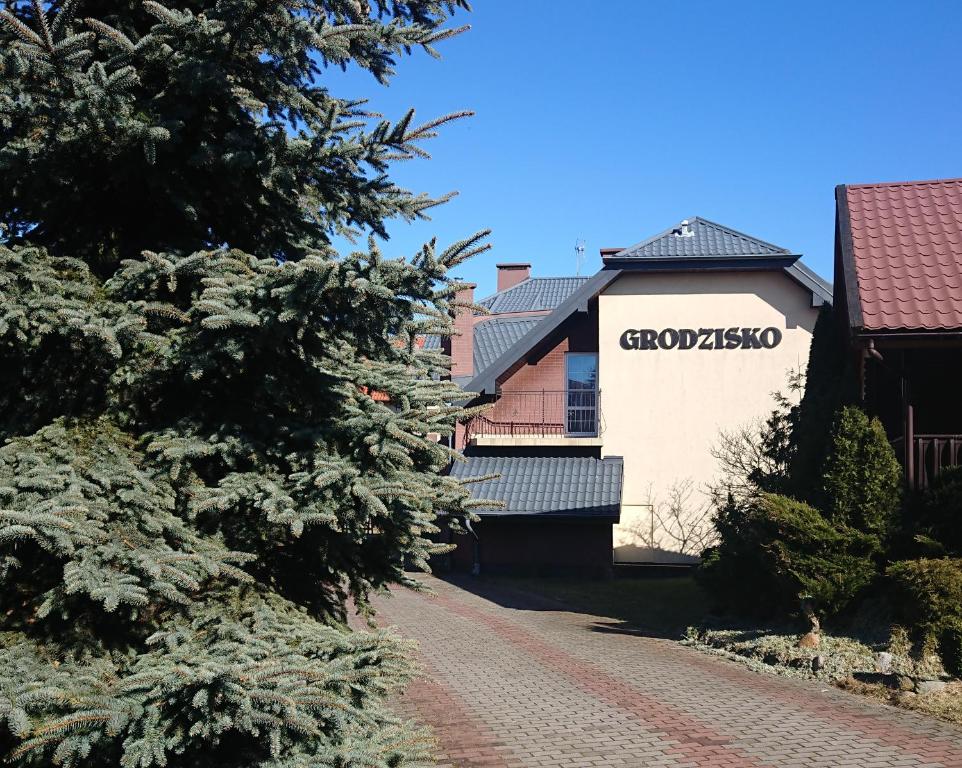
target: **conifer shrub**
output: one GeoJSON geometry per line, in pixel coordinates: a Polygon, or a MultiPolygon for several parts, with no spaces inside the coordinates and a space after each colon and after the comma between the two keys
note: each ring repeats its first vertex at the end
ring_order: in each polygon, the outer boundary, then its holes
{"type": "Polygon", "coordinates": [[[829,305],[822,305],[814,328],[804,380],[804,391],[791,425],[788,494],[803,500],[820,509],[825,506],[824,490],[822,481],[825,459],[831,448],[834,422],[840,407],[856,400],[851,383],[850,356],[838,328],[838,319],[835,309],[829,305]]]}
{"type": "Polygon", "coordinates": [[[955,621],[962,620],[962,559],[946,558],[922,558],[894,563],[887,570],[887,576],[893,588],[893,602],[903,620],[924,638],[935,639],[943,628],[955,621]]]}
{"type": "Polygon", "coordinates": [[[910,511],[913,525],[920,534],[935,543],[948,554],[962,555],[962,476],[962,467],[955,467],[941,472],[919,496],[910,511]]]}
{"type": "Polygon", "coordinates": [[[847,406],[840,410],[833,430],[831,451],[826,464],[823,482],[828,515],[837,525],[850,527],[885,539],[891,534],[900,505],[902,482],[902,470],[879,419],[868,417],[859,407],[847,406]]]}
{"type": "Polygon", "coordinates": [[[811,601],[820,615],[833,616],[846,608],[875,578],[877,570],[873,557],[878,547],[878,538],[831,522],[808,504],[778,494],[763,494],[729,510],[719,517],[720,545],[707,553],[698,579],[718,601],[741,612],[762,613],[798,611],[801,600],[811,601]]]}
{"type": "Polygon", "coordinates": [[[776,583],[771,577],[770,565],[765,556],[763,533],[754,518],[756,498],[739,501],[729,494],[727,502],[716,514],[715,524],[718,535],[718,543],[704,551],[695,574],[696,580],[711,598],[717,610],[729,610],[739,615],[763,618],[771,616],[783,607],[776,583]],[[752,589],[744,588],[750,584],[752,589]]]}

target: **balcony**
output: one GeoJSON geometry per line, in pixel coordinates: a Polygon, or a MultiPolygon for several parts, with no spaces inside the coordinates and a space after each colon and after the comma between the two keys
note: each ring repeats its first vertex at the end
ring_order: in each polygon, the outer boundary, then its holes
{"type": "Polygon", "coordinates": [[[499,393],[489,410],[469,421],[466,426],[466,439],[469,444],[481,446],[534,445],[556,446],[569,445],[597,446],[601,444],[599,424],[599,391],[592,389],[570,389],[557,391],[524,391],[499,393]]]}
{"type": "Polygon", "coordinates": [[[904,438],[900,437],[893,441],[896,452],[902,456],[906,474],[906,481],[911,489],[925,489],[943,470],[962,465],[962,434],[910,434],[910,451],[905,452],[904,438]]]}

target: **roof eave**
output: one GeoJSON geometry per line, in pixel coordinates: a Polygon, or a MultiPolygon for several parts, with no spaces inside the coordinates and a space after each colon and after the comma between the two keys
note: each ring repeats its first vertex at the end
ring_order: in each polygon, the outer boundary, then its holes
{"type": "Polygon", "coordinates": [[[910,340],[918,340],[942,338],[957,339],[962,339],[962,328],[884,328],[872,329],[861,328],[853,335],[858,339],[882,339],[895,340],[899,339],[910,340]]]}
{"type": "Polygon", "coordinates": [[[680,268],[705,269],[717,264],[716,269],[729,268],[732,263],[773,264],[786,263],[799,259],[801,255],[786,252],[779,254],[761,254],[755,253],[700,256],[663,256],[619,257],[615,255],[603,260],[606,266],[616,266],[628,269],[650,269],[673,270],[680,268]]]}
{"type": "Polygon", "coordinates": [[[838,228],[840,255],[847,307],[849,327],[853,330],[858,331],[863,328],[864,321],[859,292],[857,275],[854,257],[854,245],[852,236],[850,214],[847,198],[847,185],[841,184],[836,186],[836,224],[838,228]]]}
{"type": "Polygon", "coordinates": [[[541,512],[498,510],[485,511],[476,509],[475,512],[480,518],[501,519],[572,520],[611,523],[617,524],[620,520],[620,511],[613,511],[597,512],[592,510],[564,512],[541,512]]]}
{"type": "Polygon", "coordinates": [[[614,258],[605,261],[606,266],[616,267],[624,271],[672,272],[679,271],[717,271],[782,269],[796,282],[811,292],[813,307],[832,303],[832,286],[821,279],[801,261],[801,254],[787,253],[783,255],[759,254],[713,256],[614,258]]]}

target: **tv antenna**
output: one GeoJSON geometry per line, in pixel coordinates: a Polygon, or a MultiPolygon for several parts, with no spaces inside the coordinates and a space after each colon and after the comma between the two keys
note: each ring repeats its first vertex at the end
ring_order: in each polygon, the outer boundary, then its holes
{"type": "Polygon", "coordinates": [[[585,256],[585,240],[581,238],[577,238],[575,243],[576,265],[576,276],[580,276],[581,269],[583,265],[585,256]]]}

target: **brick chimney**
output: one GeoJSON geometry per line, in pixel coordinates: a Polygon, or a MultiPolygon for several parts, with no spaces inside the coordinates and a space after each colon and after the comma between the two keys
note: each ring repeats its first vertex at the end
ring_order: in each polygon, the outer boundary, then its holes
{"type": "MultiPolygon", "coordinates": [[[[442,348],[451,358],[451,378],[473,376],[473,346],[474,314],[470,308],[459,307],[455,310],[454,325],[456,334],[449,337],[444,337],[442,341],[442,348]]],[[[476,285],[471,283],[463,283],[455,296],[456,300],[463,303],[470,304],[474,302],[474,292],[476,285]]]]}
{"type": "Polygon", "coordinates": [[[531,263],[502,263],[497,265],[497,291],[500,292],[514,286],[530,277],[531,263]]]}

